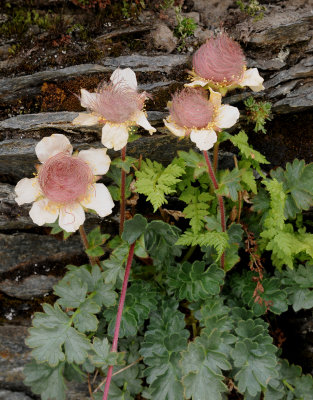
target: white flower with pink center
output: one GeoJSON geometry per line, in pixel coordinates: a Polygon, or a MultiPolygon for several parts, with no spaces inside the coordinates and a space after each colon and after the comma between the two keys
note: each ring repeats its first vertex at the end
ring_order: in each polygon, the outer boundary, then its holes
{"type": "Polygon", "coordinates": [[[201,151],[211,149],[217,140],[216,132],[218,132],[225,128],[229,128],[235,124],[239,117],[239,110],[235,107],[221,104],[221,94],[210,89],[210,97],[208,101],[206,93],[203,89],[185,88],[181,91],[176,93],[168,106],[170,114],[164,121],[165,126],[175,135],[179,137],[190,136],[191,141],[193,141],[201,151]]]}
{"type": "Polygon", "coordinates": [[[59,218],[59,227],[68,232],[74,232],[85,222],[85,209],[95,210],[99,216],[104,217],[112,213],[114,203],[110,194],[105,185],[96,182],[96,176],[104,174],[108,171],[111,160],[106,153],[108,149],[93,149],[83,150],[72,156],[73,149],[68,139],[63,134],[54,134],[41,140],[36,146],[35,151],[38,158],[41,163],[38,168],[38,175],[34,178],[24,178],[17,183],[15,190],[17,196],[15,200],[19,205],[34,202],[29,214],[35,224],[41,226],[47,223],[53,223],[59,218]]]}
{"type": "Polygon", "coordinates": [[[102,131],[102,144],[109,149],[120,150],[127,145],[129,134],[129,127],[139,125],[149,131],[150,135],[157,130],[151,126],[146,117],[146,114],[143,109],[146,97],[145,93],[137,93],[137,81],[135,73],[129,68],[125,69],[116,69],[111,76],[109,84],[102,84],[96,93],[91,93],[84,89],[81,89],[81,105],[89,110],[89,113],[80,113],[78,117],[73,120],[73,125],[81,125],[90,126],[98,124],[104,124],[102,131]]]}
{"type": "Polygon", "coordinates": [[[239,44],[227,36],[225,33],[221,33],[215,38],[208,39],[196,52],[193,57],[193,70],[190,72],[192,76],[192,82],[184,86],[196,87],[194,86],[209,87],[219,91],[224,95],[227,91],[235,88],[249,86],[253,91],[257,92],[264,89],[263,83],[264,79],[259,74],[257,68],[247,69],[245,57],[243,52],[239,44]]]}

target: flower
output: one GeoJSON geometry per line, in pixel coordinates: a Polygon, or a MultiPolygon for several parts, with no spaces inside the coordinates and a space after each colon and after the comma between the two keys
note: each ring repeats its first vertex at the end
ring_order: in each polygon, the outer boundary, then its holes
{"type": "Polygon", "coordinates": [[[143,110],[146,93],[137,93],[137,82],[135,74],[130,68],[122,69],[117,68],[113,73],[110,78],[111,83],[101,85],[96,93],[89,93],[86,89],[81,89],[81,105],[91,111],[91,113],[80,113],[78,117],[73,120],[73,125],[82,125],[89,126],[99,124],[104,124],[102,131],[102,144],[110,149],[119,150],[126,146],[129,135],[128,131],[129,127],[136,125],[140,125],[151,134],[156,131],[149,123],[143,110]]]}
{"type": "Polygon", "coordinates": [[[203,89],[185,88],[181,91],[176,93],[173,97],[172,102],[169,102],[168,106],[170,114],[164,122],[165,126],[175,135],[181,137],[189,135],[191,140],[195,143],[200,150],[207,150],[212,148],[217,139],[216,131],[220,131],[224,128],[229,128],[235,124],[239,117],[239,110],[235,107],[227,105],[221,105],[221,94],[213,91],[210,87],[210,97],[208,101],[206,93],[203,89]]]}
{"type": "Polygon", "coordinates": [[[59,216],[59,227],[68,232],[74,232],[84,223],[85,217],[84,208],[96,211],[99,216],[104,217],[112,213],[114,203],[108,189],[102,183],[95,183],[97,179],[95,175],[102,175],[108,171],[111,160],[106,154],[107,149],[93,149],[83,150],[76,154],[72,155],[73,149],[68,139],[63,134],[55,134],[44,138],[36,145],[35,151],[38,158],[41,163],[38,167],[38,175],[32,179],[24,178],[17,183],[15,190],[17,196],[15,200],[19,205],[34,202],[29,213],[34,223],[41,226],[47,223],[54,223],[59,216]]]}
{"type": "Polygon", "coordinates": [[[246,62],[244,54],[239,44],[233,40],[224,33],[222,33],[215,38],[208,39],[196,52],[193,57],[193,70],[190,72],[192,76],[192,82],[184,86],[207,86],[219,91],[224,95],[229,90],[239,87],[249,86],[253,91],[257,92],[264,89],[263,83],[264,79],[259,75],[258,68],[246,69],[246,62]]]}

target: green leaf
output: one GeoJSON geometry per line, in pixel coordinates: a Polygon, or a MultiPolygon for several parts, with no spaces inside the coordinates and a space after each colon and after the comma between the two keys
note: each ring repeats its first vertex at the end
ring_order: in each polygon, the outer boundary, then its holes
{"type": "Polygon", "coordinates": [[[277,363],[275,355],[276,347],[270,344],[256,343],[249,339],[244,339],[241,341],[237,342],[234,350],[232,353],[235,367],[238,371],[235,376],[235,381],[240,393],[249,393],[251,396],[255,396],[262,391],[262,387],[266,387],[269,380],[276,377],[277,375],[276,367],[277,363]]]}
{"type": "Polygon", "coordinates": [[[219,188],[215,190],[215,193],[222,196],[230,197],[233,201],[237,201],[238,199],[238,191],[242,190],[241,183],[240,185],[241,172],[236,168],[235,168],[231,171],[227,170],[222,170],[219,175],[219,188]]]}
{"type": "Polygon", "coordinates": [[[190,301],[197,301],[201,299],[205,300],[209,296],[218,294],[220,291],[220,287],[223,283],[224,276],[224,272],[221,268],[214,264],[212,264],[209,268],[205,269],[205,262],[196,261],[192,264],[186,262],[180,265],[179,268],[172,268],[169,272],[169,279],[168,283],[170,287],[174,289],[177,296],[180,300],[186,299],[190,301]]]}
{"type": "Polygon", "coordinates": [[[99,313],[101,309],[99,305],[95,302],[89,299],[88,298],[85,302],[80,305],[79,310],[75,313],[73,317],[73,321],[75,328],[82,332],[96,332],[98,325],[98,319],[94,314],[99,313]]]}
{"type": "Polygon", "coordinates": [[[182,374],[181,368],[179,362],[181,357],[180,352],[186,349],[187,345],[188,331],[184,329],[185,325],[184,319],[184,315],[177,310],[178,304],[173,300],[165,301],[161,303],[158,311],[152,314],[150,321],[140,352],[144,358],[144,363],[149,366],[145,371],[147,382],[150,385],[147,391],[151,398],[161,400],[175,400],[183,398],[183,387],[181,382],[182,374]]]}
{"type": "Polygon", "coordinates": [[[105,274],[101,272],[99,267],[96,265],[93,266],[85,265],[78,267],[70,265],[66,267],[70,270],[65,276],[69,279],[74,279],[78,278],[83,282],[87,283],[88,287],[88,293],[91,293],[93,301],[100,306],[108,307],[114,305],[117,297],[117,293],[112,289],[112,284],[105,284],[105,274]]]}
{"type": "Polygon", "coordinates": [[[186,398],[196,400],[222,400],[222,393],[227,391],[227,387],[224,382],[224,378],[221,369],[227,370],[232,367],[223,353],[219,352],[219,347],[221,339],[216,329],[208,333],[203,331],[200,336],[188,345],[188,349],[182,353],[182,358],[181,362],[183,373],[183,377],[184,393],[186,398]]]}
{"type": "MultiPolygon", "coordinates": [[[[120,328],[119,338],[134,336],[136,335],[138,330],[144,323],[144,322],[149,316],[152,311],[156,309],[159,298],[158,293],[154,287],[149,282],[141,281],[134,281],[127,291],[120,328]]],[[[108,334],[113,337],[114,333],[117,310],[117,305],[116,307],[105,310],[103,315],[109,323],[108,330],[108,334]]]]}
{"type": "Polygon", "coordinates": [[[80,304],[84,302],[86,297],[87,293],[88,286],[86,282],[84,282],[78,278],[74,279],[71,277],[66,276],[54,286],[54,293],[60,297],[57,301],[61,306],[71,308],[78,308],[80,304]]]}
{"type": "Polygon", "coordinates": [[[124,230],[122,234],[122,239],[130,244],[130,245],[136,241],[145,231],[147,224],[147,220],[142,215],[138,214],[136,214],[132,219],[125,221],[124,226],[124,230]]]}
{"type": "Polygon", "coordinates": [[[87,351],[90,347],[89,340],[83,335],[70,326],[71,322],[70,318],[61,310],[56,303],[53,307],[45,303],[43,306],[45,313],[35,313],[33,321],[33,327],[29,329],[30,336],[25,341],[28,346],[33,348],[32,353],[33,357],[40,363],[47,362],[51,367],[55,367],[58,363],[65,360],[65,355],[68,362],[75,362],[78,364],[82,364],[87,356],[87,351]],[[64,352],[61,350],[64,344],[64,352]]]}
{"type": "Polygon", "coordinates": [[[104,251],[100,246],[106,242],[106,240],[111,236],[108,234],[101,234],[100,227],[98,226],[90,232],[87,236],[88,243],[88,247],[85,251],[89,256],[94,257],[98,257],[103,255],[104,251]]]}
{"type": "Polygon", "coordinates": [[[181,180],[179,178],[184,174],[185,170],[184,168],[176,163],[172,163],[165,168],[157,162],[147,159],[142,162],[140,171],[136,171],[136,188],[138,193],[146,195],[148,200],[150,201],[154,208],[154,212],[163,204],[168,202],[164,196],[175,192],[174,186],[181,180]]]}
{"type": "Polygon", "coordinates": [[[173,225],[168,224],[162,221],[156,221],[156,220],[149,223],[147,227],[145,232],[144,237],[146,248],[149,254],[152,258],[155,266],[159,266],[163,268],[167,265],[169,265],[174,261],[175,257],[179,257],[182,252],[181,246],[177,245],[177,241],[180,233],[180,229],[173,225]]]}
{"type": "Polygon", "coordinates": [[[196,233],[200,232],[204,225],[204,217],[208,216],[210,205],[210,201],[215,198],[208,193],[204,192],[201,193],[199,188],[189,186],[181,195],[179,199],[183,201],[189,205],[183,210],[185,217],[186,218],[190,219],[190,224],[193,232],[196,233]]]}
{"type": "Polygon", "coordinates": [[[74,362],[78,364],[82,364],[87,357],[87,353],[90,348],[90,343],[86,336],[71,327],[69,327],[66,332],[66,335],[64,345],[66,357],[69,364],[74,362]]]}
{"type": "Polygon", "coordinates": [[[176,243],[178,245],[188,245],[213,246],[217,253],[217,259],[219,259],[228,246],[228,236],[226,232],[215,232],[217,231],[207,232],[195,235],[192,231],[186,231],[178,240],[176,243]]]}
{"type": "Polygon", "coordinates": [[[111,346],[106,338],[102,339],[95,337],[91,346],[92,350],[93,351],[89,354],[89,358],[92,364],[102,369],[104,372],[109,365],[119,365],[123,364],[124,353],[110,352],[111,346]]]}
{"type": "Polygon", "coordinates": [[[25,376],[24,384],[31,387],[32,393],[40,395],[42,400],[65,400],[66,396],[65,392],[66,388],[63,376],[64,363],[60,363],[56,368],[52,368],[48,365],[44,364],[38,364],[33,360],[25,366],[23,372],[25,376]]]}
{"type": "Polygon", "coordinates": [[[123,241],[119,246],[115,248],[111,254],[110,258],[101,262],[104,270],[105,283],[115,285],[118,279],[121,283],[124,277],[125,267],[124,267],[128,256],[129,250],[129,245],[123,241]]]}
{"type": "Polygon", "coordinates": [[[203,173],[207,174],[207,165],[204,156],[200,153],[198,153],[191,149],[188,153],[183,151],[178,151],[178,154],[181,159],[183,159],[187,167],[191,167],[192,168],[194,172],[193,173],[194,178],[199,178],[203,173]]]}
{"type": "Polygon", "coordinates": [[[285,270],[281,272],[276,271],[276,274],[288,295],[288,303],[292,305],[293,309],[297,312],[301,309],[311,309],[313,306],[313,266],[307,262],[306,266],[299,265],[301,266],[292,270],[285,270]]]}
{"type": "Polygon", "coordinates": [[[271,171],[271,176],[283,184],[284,191],[287,195],[285,213],[286,218],[295,218],[296,214],[313,206],[313,163],[306,165],[305,164],[304,160],[295,159],[291,165],[291,163],[287,163],[285,172],[281,167],[271,171]]]}
{"type": "Polygon", "coordinates": [[[115,158],[111,163],[111,165],[113,165],[117,167],[118,168],[122,169],[127,173],[129,173],[131,168],[133,164],[137,161],[136,158],[131,157],[126,155],[125,160],[123,160],[119,157],[115,158]]]}
{"type": "Polygon", "coordinates": [[[239,148],[241,154],[245,159],[249,160],[256,169],[259,170],[259,163],[264,164],[269,164],[269,163],[263,155],[259,152],[253,149],[248,143],[248,137],[245,132],[242,130],[236,135],[231,137],[230,139],[233,144],[239,148]]]}
{"type": "Polygon", "coordinates": [[[58,219],[54,223],[44,224],[47,226],[52,228],[50,234],[54,235],[59,233],[62,232],[63,232],[63,239],[65,240],[73,234],[73,232],[68,232],[64,230],[59,226],[58,219]]]}
{"type": "Polygon", "coordinates": [[[251,168],[251,164],[248,160],[244,160],[239,162],[239,166],[241,177],[241,182],[245,185],[243,185],[247,190],[251,190],[255,195],[257,193],[257,189],[256,180],[254,176],[253,171],[251,168]]]}

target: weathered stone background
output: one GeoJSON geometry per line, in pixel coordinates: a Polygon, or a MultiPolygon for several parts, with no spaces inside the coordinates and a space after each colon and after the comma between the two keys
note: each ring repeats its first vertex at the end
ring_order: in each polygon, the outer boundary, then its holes
{"type": "MultiPolygon", "coordinates": [[[[200,23],[194,38],[189,39],[187,51],[181,54],[176,51],[177,40],[172,33],[175,21],[170,11],[165,17],[152,7],[130,22],[104,23],[103,32],[92,40],[92,48],[108,48],[127,41],[141,40],[144,44],[137,52],[128,47],[117,56],[83,56],[85,48],[77,45],[79,64],[63,58],[59,48],[44,50],[55,52],[56,63],[46,66],[40,49],[35,47],[14,57],[7,57],[12,41],[5,39],[0,40],[0,68],[4,77],[0,81],[0,238],[0,399],[13,400],[24,400],[35,398],[22,384],[22,368],[29,356],[24,342],[31,315],[43,301],[52,301],[52,287],[62,275],[66,264],[85,261],[79,237],[74,236],[64,243],[59,237],[49,236],[49,229],[36,227],[28,216],[29,205],[18,207],[14,200],[14,186],[20,178],[33,176],[35,159],[34,147],[42,137],[55,133],[65,133],[77,149],[100,146],[100,128],[75,128],[71,123],[81,109],[76,95],[81,87],[92,90],[103,79],[107,79],[116,67],[130,67],[136,72],[140,89],[150,92],[154,98],[147,103],[149,118],[158,131],[151,137],[144,132],[142,138],[128,146],[129,154],[136,157],[140,155],[165,163],[169,162],[175,155],[177,150],[191,148],[191,143],[185,140],[179,142],[168,134],[161,123],[166,113],[166,103],[171,93],[184,84],[187,78],[186,70],[191,67],[191,53],[223,22],[226,30],[241,43],[246,53],[249,67],[257,67],[265,80],[265,91],[253,94],[250,90],[231,93],[224,101],[243,109],[243,100],[252,95],[258,99],[272,101],[273,120],[267,124],[268,135],[251,133],[249,141],[271,161],[271,167],[281,165],[296,158],[303,158],[308,162],[313,161],[313,140],[312,121],[313,99],[313,5],[311,1],[265,1],[267,8],[264,18],[257,22],[239,12],[234,1],[193,0],[185,2],[185,11],[200,23]],[[32,68],[28,56],[33,60],[32,68]]],[[[311,313],[293,315],[294,325],[308,372],[313,370],[312,332],[311,313]]],[[[115,232],[118,219],[118,206],[115,214],[101,222],[104,231],[115,232]]],[[[221,149],[221,164],[231,166],[233,149],[229,145],[221,149]]],[[[41,0],[34,3],[38,8],[57,7],[63,2],[56,0],[41,0]]],[[[68,399],[85,399],[83,392],[76,393],[82,388],[74,387],[68,399]]],[[[90,215],[87,226],[91,226],[101,220],[90,215]]],[[[78,18],[70,6],[65,12],[72,18],[78,18]]],[[[244,114],[236,128],[246,126],[244,114]]],[[[12,5],[21,5],[20,0],[15,0],[12,5]]],[[[118,155],[111,151],[112,158],[118,155]]]]}

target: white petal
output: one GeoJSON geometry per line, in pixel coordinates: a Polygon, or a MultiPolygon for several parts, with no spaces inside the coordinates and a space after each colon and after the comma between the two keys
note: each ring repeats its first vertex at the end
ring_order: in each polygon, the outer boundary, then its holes
{"type": "Polygon", "coordinates": [[[64,230],[68,232],[74,232],[79,229],[80,226],[84,223],[85,219],[85,213],[82,206],[78,203],[73,203],[75,204],[65,205],[61,207],[60,206],[59,217],[59,226],[64,230]]]}
{"type": "Polygon", "coordinates": [[[94,104],[97,100],[99,96],[99,93],[91,93],[84,89],[81,89],[81,96],[80,98],[81,102],[81,106],[87,108],[92,108],[94,104]]]}
{"type": "Polygon", "coordinates": [[[222,95],[218,92],[213,91],[210,87],[209,89],[210,91],[210,95],[209,102],[216,108],[217,108],[221,106],[221,101],[222,95]]]}
{"type": "Polygon", "coordinates": [[[207,85],[208,82],[207,82],[203,80],[195,80],[191,82],[184,85],[184,86],[189,87],[195,87],[199,86],[203,87],[207,85]]]}
{"type": "Polygon", "coordinates": [[[87,113],[79,113],[78,117],[75,118],[72,122],[73,126],[74,125],[91,126],[96,125],[99,123],[99,117],[95,115],[87,113]]]}
{"type": "Polygon", "coordinates": [[[102,175],[106,173],[109,169],[111,161],[110,157],[106,154],[108,149],[104,148],[98,149],[91,148],[87,150],[83,150],[79,152],[78,157],[79,158],[85,161],[90,167],[91,168],[94,175],[102,175]]]}
{"type": "Polygon", "coordinates": [[[251,88],[251,90],[255,91],[256,92],[260,91],[264,89],[263,83],[264,79],[260,76],[257,68],[253,68],[245,71],[242,80],[238,83],[242,86],[247,86],[251,88]]]}
{"type": "Polygon", "coordinates": [[[214,130],[210,129],[208,130],[192,130],[190,136],[191,141],[193,141],[201,151],[206,150],[208,150],[213,147],[215,143],[217,140],[217,136],[214,130]]]}
{"type": "Polygon", "coordinates": [[[166,127],[176,136],[181,137],[185,136],[186,131],[185,130],[184,128],[180,127],[179,127],[173,123],[168,121],[164,119],[163,121],[166,127]]]}
{"type": "Polygon", "coordinates": [[[38,179],[36,178],[24,178],[18,182],[15,188],[15,193],[18,195],[15,199],[19,206],[25,203],[30,203],[36,200],[41,194],[40,185],[39,187],[38,179]]]}
{"type": "Polygon", "coordinates": [[[37,156],[40,161],[44,162],[51,157],[57,154],[62,152],[66,152],[71,154],[73,149],[68,139],[62,134],[53,134],[49,137],[45,137],[36,145],[35,150],[37,156]]]}
{"type": "Polygon", "coordinates": [[[156,129],[152,127],[147,119],[145,114],[143,111],[139,111],[134,117],[134,122],[135,122],[142,127],[148,131],[152,135],[155,131],[156,133],[156,129]]]}
{"type": "Polygon", "coordinates": [[[34,202],[34,203],[29,213],[30,217],[32,218],[33,222],[40,226],[44,225],[46,223],[51,223],[55,222],[57,218],[59,213],[59,209],[55,204],[51,202],[46,198],[45,198],[34,202]]]}
{"type": "Polygon", "coordinates": [[[136,76],[134,71],[133,71],[129,68],[123,69],[117,68],[112,74],[110,78],[111,82],[114,84],[119,84],[126,85],[132,89],[137,91],[137,81],[136,76]]]}
{"type": "Polygon", "coordinates": [[[102,144],[109,149],[114,148],[115,151],[120,150],[124,147],[126,146],[128,139],[129,134],[128,133],[128,129],[127,125],[123,124],[115,125],[108,123],[107,123],[103,126],[102,131],[102,144]]]}
{"type": "Polygon", "coordinates": [[[223,105],[218,109],[218,113],[216,118],[215,119],[215,126],[222,129],[225,128],[229,128],[234,125],[237,121],[239,117],[239,110],[235,107],[227,105],[223,105]]]}
{"type": "Polygon", "coordinates": [[[85,208],[91,209],[97,212],[100,217],[104,217],[112,213],[112,209],[115,205],[112,199],[110,192],[104,184],[98,183],[100,184],[93,184],[89,192],[85,199],[81,203],[85,208]]]}

